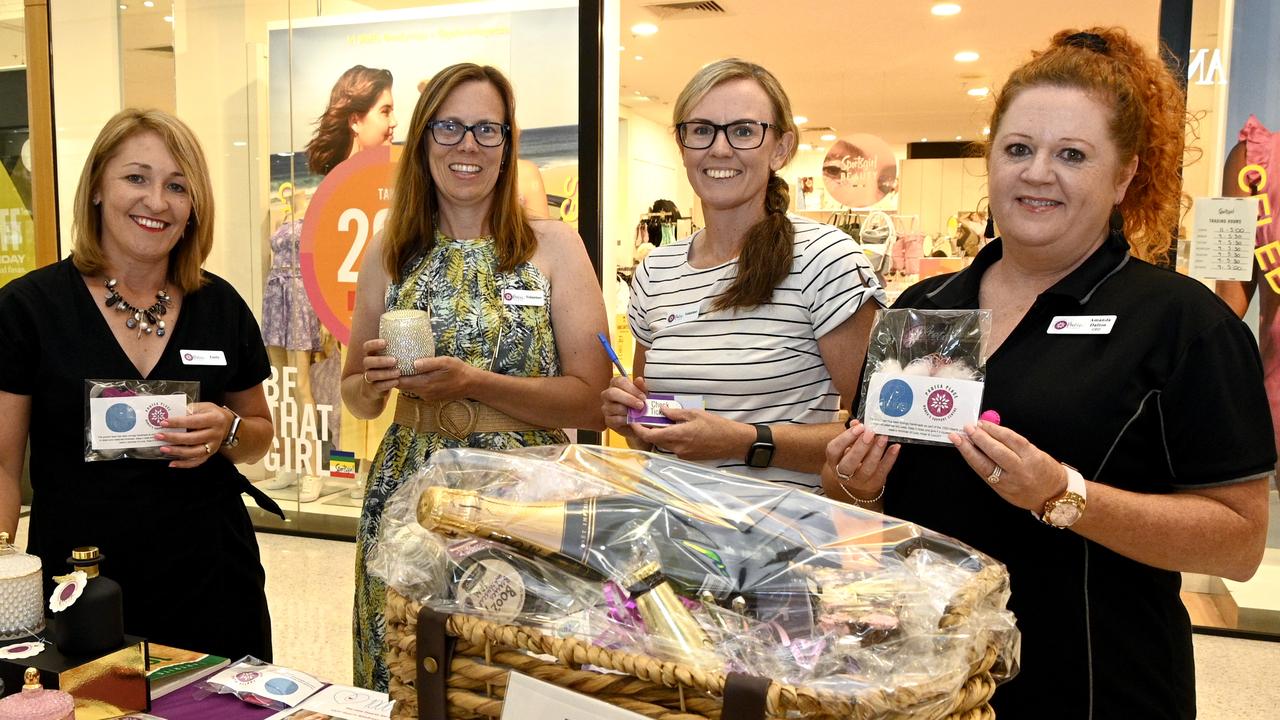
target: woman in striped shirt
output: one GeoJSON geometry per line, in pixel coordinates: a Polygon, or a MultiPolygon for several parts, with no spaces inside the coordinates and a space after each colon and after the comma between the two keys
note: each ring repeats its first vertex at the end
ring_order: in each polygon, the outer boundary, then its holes
{"type": "Polygon", "coordinates": [[[841,431],[836,412],[853,398],[875,308],[884,304],[883,290],[857,244],[839,229],[790,215],[788,186],[776,173],[795,156],[797,134],[788,99],[775,77],[761,66],[733,58],[706,65],[685,87],[674,106],[675,131],[689,180],[702,204],[706,227],[685,241],[655,249],[635,271],[628,317],[637,342],[632,379],[617,377],[602,395],[605,422],[633,447],[671,452],[684,459],[817,490],[824,446],[841,431]],[[666,408],[669,426],[648,427],[628,422],[627,409],[645,409],[645,392],[701,395],[704,410],[666,408]]]}

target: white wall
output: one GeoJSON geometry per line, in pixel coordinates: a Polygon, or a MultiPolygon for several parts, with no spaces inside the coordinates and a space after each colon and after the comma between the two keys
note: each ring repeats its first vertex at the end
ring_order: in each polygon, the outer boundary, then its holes
{"type": "Polygon", "coordinates": [[[108,119],[121,109],[121,84],[119,39],[116,0],[50,0],[50,25],[56,154],[57,189],[59,208],[59,238],[61,254],[65,257],[72,248],[72,225],[74,198],[81,172],[95,138],[108,119]]]}

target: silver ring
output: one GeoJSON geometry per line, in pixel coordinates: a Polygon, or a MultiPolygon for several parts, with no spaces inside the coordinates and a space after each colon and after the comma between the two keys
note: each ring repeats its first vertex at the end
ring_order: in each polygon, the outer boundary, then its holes
{"type": "Polygon", "coordinates": [[[205,442],[203,446],[206,452],[206,454],[211,454],[212,450],[209,444],[210,443],[205,442]]]}
{"type": "Polygon", "coordinates": [[[997,485],[1000,481],[1003,471],[1002,466],[996,465],[986,480],[991,485],[997,485]]]}
{"type": "Polygon", "coordinates": [[[851,474],[845,474],[840,471],[837,463],[833,468],[834,472],[839,479],[843,481],[849,481],[851,478],[851,474]]]}

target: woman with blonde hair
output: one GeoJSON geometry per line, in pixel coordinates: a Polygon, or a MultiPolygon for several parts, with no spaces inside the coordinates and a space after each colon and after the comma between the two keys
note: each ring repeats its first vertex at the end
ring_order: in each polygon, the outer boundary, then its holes
{"type": "Polygon", "coordinates": [[[836,412],[852,400],[875,309],[883,304],[884,294],[859,246],[840,229],[789,214],[789,189],[777,172],[795,156],[797,133],[788,99],[777,79],[762,66],[730,58],[702,67],[679,95],[674,110],[675,133],[689,180],[701,202],[706,226],[687,240],[654,249],[637,268],[632,284],[629,322],[637,342],[631,378],[617,377],[602,397],[605,422],[633,447],[670,452],[680,457],[810,490],[818,490],[822,447],[840,431],[836,412]],[[701,395],[705,409],[669,409],[664,412],[672,425],[654,428],[628,422],[628,409],[644,409],[646,392],[701,395]]]}
{"type": "Polygon", "coordinates": [[[161,643],[233,657],[249,654],[271,658],[270,624],[256,537],[240,494],[247,492],[265,509],[281,511],[234,467],[260,459],[272,441],[273,427],[262,384],[270,367],[255,318],[234,288],[202,267],[212,247],[214,211],[209,174],[200,144],[186,124],[161,111],[126,109],[107,122],[90,150],[75,198],[74,250],[68,259],[34,271],[0,289],[0,430],[0,528],[15,536],[24,451],[29,439],[33,493],[28,550],[41,558],[46,578],[64,573],[73,547],[97,546],[103,556],[102,571],[123,587],[124,631],[161,643]],[[122,381],[121,395],[139,394],[138,383],[185,380],[198,383],[199,397],[183,416],[148,415],[161,458],[85,459],[88,382],[122,381]]]}
{"type": "Polygon", "coordinates": [[[1262,559],[1267,527],[1267,482],[1277,462],[1257,347],[1251,331],[1201,283],[1146,261],[1163,259],[1177,221],[1184,118],[1183,90],[1164,62],[1119,28],[1059,32],[1045,50],[1014,71],[995,99],[987,157],[992,213],[1001,233],[960,273],[928,279],[905,291],[895,307],[935,309],[990,309],[992,319],[983,402],[1000,416],[950,436],[954,446],[890,445],[858,423],[829,444],[824,476],[858,501],[955,537],[1004,562],[1010,572],[1012,609],[1022,634],[1021,671],[993,696],[997,716],[1019,718],[1192,718],[1196,711],[1190,621],[1179,596],[1180,570],[1246,580],[1262,559]]]}
{"type": "Polygon", "coordinates": [[[394,420],[374,459],[357,538],[355,621],[355,682],[361,686],[385,691],[389,682],[383,641],[385,586],[365,571],[365,562],[377,542],[384,502],[439,449],[467,447],[495,450],[568,442],[562,428],[601,428],[597,398],[608,382],[609,366],[594,337],[606,328],[601,292],[580,238],[572,228],[558,221],[529,219],[519,204],[516,173],[517,140],[513,91],[507,79],[496,68],[465,63],[444,68],[428,82],[415,107],[397,176],[392,209],[383,233],[372,243],[359,274],[350,351],[342,380],[343,399],[355,416],[375,417],[385,408],[391,389],[400,389],[394,420]],[[381,313],[399,309],[428,310],[434,329],[437,356],[414,361],[415,375],[402,375],[377,332],[381,313]]]}

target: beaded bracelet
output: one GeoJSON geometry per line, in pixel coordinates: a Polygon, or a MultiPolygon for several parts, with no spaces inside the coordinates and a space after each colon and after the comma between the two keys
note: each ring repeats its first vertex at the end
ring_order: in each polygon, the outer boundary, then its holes
{"type": "Polygon", "coordinates": [[[874,505],[880,501],[883,497],[887,483],[887,481],[881,488],[879,492],[875,497],[868,499],[859,498],[851,493],[851,491],[841,482],[839,486],[846,496],[856,505],[863,507],[869,507],[874,505]]]}

